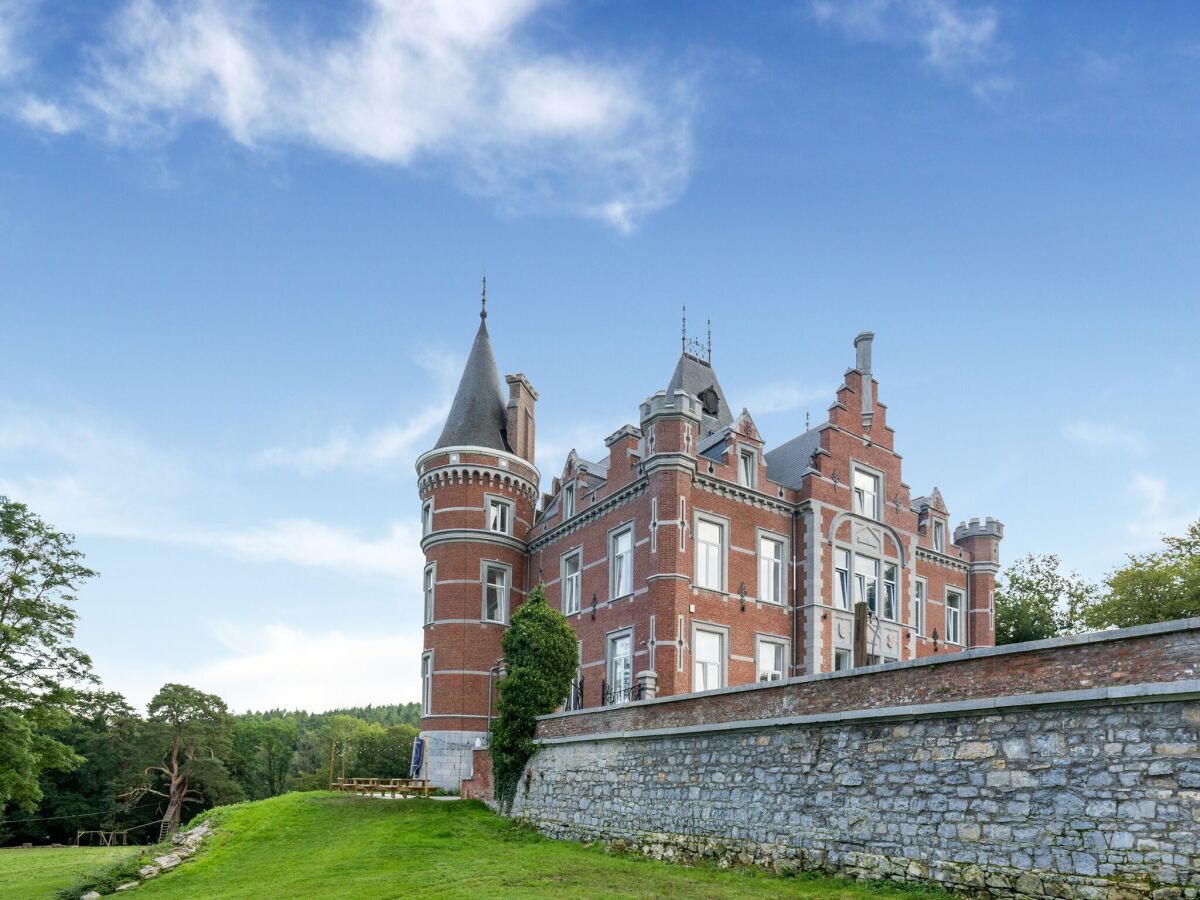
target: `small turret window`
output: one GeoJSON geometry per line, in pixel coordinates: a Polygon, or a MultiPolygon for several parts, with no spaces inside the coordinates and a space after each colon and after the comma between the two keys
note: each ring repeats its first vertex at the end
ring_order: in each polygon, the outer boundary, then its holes
{"type": "Polygon", "coordinates": [[[422,536],[428,536],[433,531],[433,500],[427,500],[422,507],[422,536]]]}
{"type": "Polygon", "coordinates": [[[494,565],[486,565],[485,570],[484,599],[483,617],[484,621],[501,622],[506,621],[509,587],[509,570],[505,567],[494,565]]]}
{"type": "Polygon", "coordinates": [[[504,499],[488,498],[488,527],[490,531],[506,534],[512,534],[512,504],[504,499]]]}

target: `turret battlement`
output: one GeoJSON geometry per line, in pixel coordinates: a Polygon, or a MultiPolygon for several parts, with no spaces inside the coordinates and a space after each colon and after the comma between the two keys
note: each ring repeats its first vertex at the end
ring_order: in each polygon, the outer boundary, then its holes
{"type": "Polygon", "coordinates": [[[968,538],[984,536],[993,537],[999,539],[1003,539],[1004,529],[1003,523],[991,516],[981,520],[978,516],[957,525],[954,534],[955,543],[959,543],[968,538]]]}

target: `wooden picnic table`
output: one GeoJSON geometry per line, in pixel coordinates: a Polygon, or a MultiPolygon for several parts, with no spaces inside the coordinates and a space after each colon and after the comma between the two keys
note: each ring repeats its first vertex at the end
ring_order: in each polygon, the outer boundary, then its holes
{"type": "Polygon", "coordinates": [[[377,778],[362,778],[338,779],[329,785],[331,790],[369,796],[377,794],[385,796],[390,794],[392,798],[418,795],[428,798],[431,789],[427,778],[421,779],[375,777],[377,778]]]}

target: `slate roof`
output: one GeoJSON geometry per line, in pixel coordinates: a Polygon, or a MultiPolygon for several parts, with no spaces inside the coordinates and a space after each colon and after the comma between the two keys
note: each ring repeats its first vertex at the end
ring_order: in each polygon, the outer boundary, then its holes
{"type": "Polygon", "coordinates": [[[434,448],[461,446],[472,446],[511,452],[505,437],[506,425],[506,403],[503,389],[485,321],[481,321],[443,430],[434,448]]]}
{"type": "Polygon", "coordinates": [[[809,469],[812,455],[820,446],[820,427],[815,427],[765,453],[768,479],[789,488],[800,488],[804,473],[809,469]]]}
{"type": "Polygon", "coordinates": [[[671,398],[677,390],[684,389],[691,397],[696,397],[711,386],[718,397],[718,410],[715,416],[705,413],[702,417],[702,437],[721,430],[733,422],[732,413],[715,373],[711,366],[685,353],[681,355],[667,388],[667,397],[671,398]]]}

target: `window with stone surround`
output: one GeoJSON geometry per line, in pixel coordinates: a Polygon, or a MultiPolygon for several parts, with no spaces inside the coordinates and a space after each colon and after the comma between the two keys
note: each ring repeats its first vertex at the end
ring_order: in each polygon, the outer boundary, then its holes
{"type": "Polygon", "coordinates": [[[878,595],[879,564],[878,560],[856,555],[854,564],[855,568],[855,602],[866,602],[869,610],[877,615],[878,595]]]}
{"type": "Polygon", "coordinates": [[[844,671],[852,668],[852,656],[850,650],[842,649],[835,649],[834,654],[834,671],[844,671]]]}
{"type": "Polygon", "coordinates": [[[610,537],[610,597],[613,599],[631,594],[633,589],[632,584],[633,562],[633,526],[627,526],[612,533],[610,537]]]}
{"type": "Polygon", "coordinates": [[[563,520],[572,517],[575,513],[575,488],[574,484],[569,484],[563,488],[563,520]]]}
{"type": "Polygon", "coordinates": [[[787,656],[787,641],[759,636],[757,640],[756,653],[757,661],[757,681],[761,683],[783,680],[786,676],[787,656]]]}
{"type": "Polygon", "coordinates": [[[755,487],[756,477],[756,453],[752,450],[748,450],[742,449],[738,455],[738,480],[741,485],[752,488],[755,487]]]}
{"type": "Polygon", "coordinates": [[[943,522],[936,520],[933,523],[933,547],[935,551],[945,553],[945,526],[943,522]]]}
{"type": "Polygon", "coordinates": [[[422,530],[422,536],[428,536],[433,530],[433,500],[429,499],[422,506],[421,514],[422,530]]]}
{"type": "Polygon", "coordinates": [[[429,716],[431,711],[432,676],[433,672],[433,651],[426,651],[421,658],[421,707],[422,715],[429,716]]]}
{"type": "Polygon", "coordinates": [[[505,534],[512,534],[512,502],[498,498],[488,498],[488,530],[505,534]]]}
{"type": "Polygon", "coordinates": [[[561,585],[562,591],[562,608],[564,615],[578,613],[580,609],[581,593],[581,551],[576,550],[564,556],[562,560],[561,585]]]}
{"type": "Polygon", "coordinates": [[[424,624],[429,624],[433,622],[435,614],[435,591],[436,569],[434,564],[430,564],[425,567],[424,574],[423,597],[424,595],[424,624]]]}
{"type": "Polygon", "coordinates": [[[890,621],[898,621],[898,598],[897,565],[890,563],[884,563],[884,597],[882,617],[890,621]]]}
{"type": "Polygon", "coordinates": [[[945,606],[945,620],[946,630],[945,641],[950,643],[963,644],[962,625],[962,611],[963,595],[959,592],[947,589],[946,593],[945,606]]]}
{"type": "Polygon", "coordinates": [[[850,554],[848,550],[835,547],[834,552],[835,571],[834,588],[834,602],[836,607],[846,610],[851,609],[850,588],[850,554]]]}
{"type": "Polygon", "coordinates": [[[509,567],[490,563],[484,565],[484,585],[483,620],[493,622],[505,622],[507,617],[508,599],[510,586],[510,572],[509,567]]]}
{"type": "Polygon", "coordinates": [[[853,474],[853,486],[854,512],[875,519],[879,519],[879,476],[855,467],[853,474]]]}
{"type": "Polygon", "coordinates": [[[921,636],[925,635],[927,580],[919,577],[914,580],[915,598],[913,614],[913,626],[917,635],[921,636]]]}
{"type": "Polygon", "coordinates": [[[724,686],[725,672],[725,645],[726,635],[724,631],[695,625],[693,633],[693,692],[697,692],[717,689],[724,686]]]}
{"type": "Polygon", "coordinates": [[[725,529],[723,523],[709,518],[699,518],[696,525],[695,539],[696,555],[696,586],[724,592],[724,561],[725,529]]]}
{"type": "Polygon", "coordinates": [[[612,703],[622,703],[628,701],[633,681],[633,648],[631,631],[626,631],[609,636],[607,643],[607,679],[612,703]]]}
{"type": "Polygon", "coordinates": [[[784,541],[760,534],[759,541],[759,574],[758,597],[760,601],[780,604],[784,603],[784,570],[783,566],[784,550],[784,541]]]}

